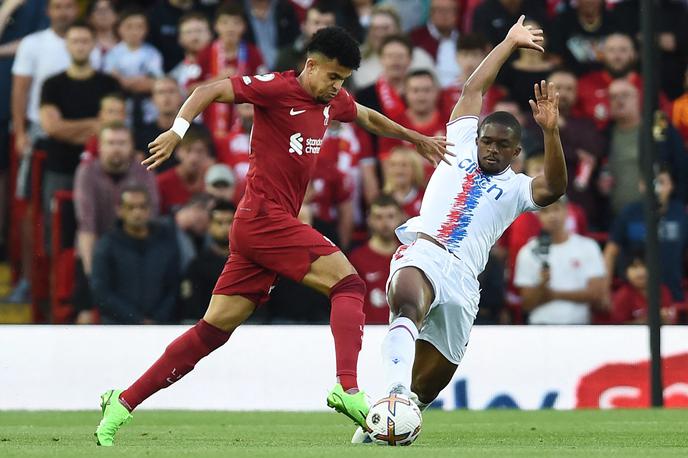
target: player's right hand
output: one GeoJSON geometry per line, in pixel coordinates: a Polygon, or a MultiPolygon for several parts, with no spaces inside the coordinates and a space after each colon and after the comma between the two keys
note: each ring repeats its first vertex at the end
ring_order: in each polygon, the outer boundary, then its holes
{"type": "Polygon", "coordinates": [[[151,141],[148,146],[151,155],[146,159],[142,161],[142,165],[147,166],[147,170],[153,170],[169,158],[174,150],[181,141],[181,137],[171,130],[169,130],[159,135],[152,143],[151,141]]]}
{"type": "Polygon", "coordinates": [[[447,146],[453,146],[453,143],[448,142],[445,136],[428,137],[420,134],[418,134],[417,138],[413,140],[418,153],[436,167],[441,160],[451,165],[446,156],[450,156],[454,157],[456,155],[447,149],[447,146]]]}
{"type": "Polygon", "coordinates": [[[544,49],[541,45],[544,41],[543,30],[539,29],[533,30],[531,25],[524,26],[523,23],[525,19],[525,15],[521,15],[516,24],[514,24],[508,32],[505,40],[512,40],[518,48],[527,48],[536,50],[544,53],[544,49]]]}

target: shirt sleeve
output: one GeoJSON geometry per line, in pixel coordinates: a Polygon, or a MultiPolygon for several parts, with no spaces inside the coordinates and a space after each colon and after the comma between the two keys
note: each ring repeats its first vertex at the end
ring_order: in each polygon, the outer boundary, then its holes
{"type": "Polygon", "coordinates": [[[475,146],[475,140],[477,136],[478,121],[478,117],[470,115],[457,118],[446,124],[447,141],[454,144],[449,149],[459,157],[464,157],[468,155],[468,151],[459,149],[469,148],[472,150],[475,146]]]}
{"type": "Polygon", "coordinates": [[[514,285],[518,287],[533,287],[537,286],[540,280],[540,275],[541,267],[539,263],[532,253],[532,244],[528,243],[521,248],[517,256],[514,272],[514,285]]]}
{"type": "Polygon", "coordinates": [[[33,36],[28,36],[21,40],[16,52],[12,68],[12,74],[18,76],[32,76],[35,72],[35,64],[36,62],[33,36]]]}
{"type": "Polygon", "coordinates": [[[269,73],[264,75],[246,76],[236,76],[230,78],[235,98],[234,103],[249,103],[261,107],[274,106],[276,100],[287,91],[284,83],[284,79],[279,73],[269,73]]]}
{"type": "Polygon", "coordinates": [[[519,174],[518,177],[520,181],[519,186],[519,191],[520,213],[530,211],[534,211],[543,208],[534,202],[533,198],[532,189],[532,184],[533,178],[527,176],[523,174],[519,174]]]}
{"type": "Polygon", "coordinates": [[[345,89],[341,89],[336,98],[338,103],[335,107],[333,119],[342,122],[353,122],[357,116],[357,110],[355,102],[352,96],[345,89]]]}
{"type": "Polygon", "coordinates": [[[53,77],[46,79],[41,89],[40,105],[52,105],[59,106],[59,103],[57,99],[60,91],[57,84],[57,80],[53,77]]]}
{"type": "Polygon", "coordinates": [[[94,185],[92,174],[88,173],[93,169],[89,165],[93,163],[83,163],[77,168],[74,185],[74,194],[75,210],[79,232],[85,232],[96,233],[96,204],[95,199],[97,194],[94,185]]]}

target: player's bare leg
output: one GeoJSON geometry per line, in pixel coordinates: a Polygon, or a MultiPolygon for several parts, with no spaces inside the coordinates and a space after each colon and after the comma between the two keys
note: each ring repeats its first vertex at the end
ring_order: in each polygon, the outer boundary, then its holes
{"type": "Polygon", "coordinates": [[[327,401],[329,406],[346,415],[359,425],[364,425],[369,406],[363,392],[358,390],[357,381],[357,367],[358,357],[361,347],[364,321],[363,304],[365,293],[365,285],[351,264],[341,252],[336,252],[329,255],[320,257],[311,264],[310,269],[301,282],[306,285],[328,295],[332,301],[330,324],[335,344],[337,384],[328,397],[327,401]]]}
{"type": "Polygon", "coordinates": [[[417,395],[419,400],[418,404],[421,410],[425,409],[451,381],[458,367],[457,365],[451,362],[435,347],[429,342],[422,340],[416,340],[416,347],[415,360],[413,365],[411,389],[417,395]]]}
{"type": "Polygon", "coordinates": [[[114,445],[114,436],[118,429],[131,418],[130,412],[146,399],[158,391],[171,385],[191,371],[200,360],[227,342],[232,332],[252,314],[256,306],[251,300],[240,296],[213,295],[204,318],[168,345],[161,357],[137,380],[126,390],[110,390],[101,396],[101,407],[103,411],[103,417],[95,433],[98,445],[110,446],[114,445]]]}

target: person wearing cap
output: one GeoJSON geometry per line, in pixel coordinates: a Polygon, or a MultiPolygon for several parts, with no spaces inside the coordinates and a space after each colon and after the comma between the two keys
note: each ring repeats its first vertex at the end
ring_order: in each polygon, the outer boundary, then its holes
{"type": "Polygon", "coordinates": [[[215,164],[209,167],[205,175],[205,192],[217,199],[229,202],[235,202],[235,178],[230,168],[224,164],[215,164]]]}

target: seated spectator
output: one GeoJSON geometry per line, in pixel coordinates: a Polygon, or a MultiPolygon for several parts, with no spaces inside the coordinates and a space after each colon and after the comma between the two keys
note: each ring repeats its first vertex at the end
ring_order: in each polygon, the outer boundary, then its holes
{"type": "MultiPolygon", "coordinates": [[[[109,76],[95,71],[88,60],[95,43],[92,29],[84,23],[78,22],[69,27],[66,34],[66,43],[71,59],[71,65],[66,71],[49,78],[45,82],[42,90],[40,114],[41,126],[49,137],[46,146],[47,157],[44,165],[43,182],[43,206],[45,214],[49,214],[52,196],[57,190],[72,190],[74,175],[86,142],[98,130],[99,122],[97,117],[100,101],[105,95],[119,90],[119,86],[115,80],[109,76]]],[[[50,240],[50,218],[45,221],[46,242],[50,240]]]]}
{"type": "Polygon", "coordinates": [[[148,31],[148,22],[144,11],[140,9],[129,9],[120,14],[118,31],[121,41],[107,55],[105,59],[105,71],[117,78],[121,86],[131,98],[129,113],[134,126],[147,122],[155,118],[155,108],[148,97],[151,92],[155,79],[163,76],[163,69],[162,56],[158,50],[150,44],[145,42],[148,31]]]}
{"type": "Polygon", "coordinates": [[[215,164],[210,166],[205,174],[205,192],[217,200],[229,202],[233,202],[235,197],[235,178],[230,168],[224,164],[215,164]]]}
{"type": "Polygon", "coordinates": [[[299,35],[299,21],[296,16],[291,2],[287,0],[244,0],[245,10],[249,34],[260,51],[266,66],[270,69],[274,68],[277,56],[278,49],[294,42],[299,35]]]}
{"type": "Polygon", "coordinates": [[[190,128],[175,151],[175,156],[179,163],[174,167],[158,175],[157,180],[160,199],[161,214],[165,215],[172,212],[189,201],[194,194],[203,192],[205,187],[204,176],[210,162],[211,140],[200,128],[190,128]]]}
{"type": "MultiPolygon", "coordinates": [[[[403,126],[414,130],[430,137],[435,136],[445,135],[447,118],[442,117],[438,104],[438,96],[439,90],[437,82],[433,74],[427,70],[415,70],[407,74],[404,79],[403,93],[407,106],[406,110],[400,114],[390,118],[403,126]]],[[[413,144],[390,138],[380,138],[378,142],[380,158],[383,162],[393,148],[401,146],[412,148],[413,144]]],[[[434,171],[434,167],[427,161],[423,161],[426,183],[434,171]]]]}
{"type": "Polygon", "coordinates": [[[167,227],[152,222],[152,204],[145,187],[129,187],[122,191],[117,211],[121,224],[104,235],[97,243],[93,259],[93,270],[91,282],[94,296],[100,312],[101,321],[105,324],[159,324],[172,322],[175,317],[175,307],[179,281],[179,256],[173,232],[167,227]]]}
{"type": "MultiPolygon", "coordinates": [[[[381,49],[386,38],[392,35],[399,35],[401,31],[400,19],[396,10],[390,5],[381,4],[374,6],[371,12],[369,29],[365,41],[361,47],[362,60],[358,70],[352,76],[353,87],[358,90],[374,84],[384,72],[384,66],[382,62],[381,49]]],[[[414,47],[408,42],[411,47],[411,58],[407,67],[414,69],[434,69],[433,57],[421,48],[414,47]]]]}
{"type": "Polygon", "coordinates": [[[179,272],[186,272],[189,264],[205,246],[206,236],[210,215],[209,213],[213,203],[213,198],[207,194],[196,194],[174,214],[163,218],[173,229],[176,237],[179,254],[179,272]]]}
{"type": "Polygon", "coordinates": [[[688,146],[688,66],[684,72],[684,94],[674,101],[672,111],[672,115],[671,120],[673,124],[682,136],[685,145],[688,146]]]}
{"type": "Polygon", "coordinates": [[[74,194],[75,210],[77,222],[76,244],[77,252],[77,268],[75,278],[75,307],[80,312],[77,321],[82,324],[90,322],[90,311],[93,306],[90,296],[89,281],[92,271],[93,250],[98,239],[114,227],[117,218],[116,209],[122,190],[135,185],[145,189],[152,205],[151,214],[153,218],[157,215],[158,203],[157,189],[154,175],[134,160],[133,144],[130,132],[122,122],[114,122],[102,126],[99,136],[99,154],[94,160],[81,162],[76,171],[74,194]]]}
{"type": "Polygon", "coordinates": [[[209,304],[216,281],[228,259],[230,249],[228,239],[236,209],[230,202],[220,200],[215,203],[210,212],[210,222],[207,232],[207,242],[205,248],[191,262],[181,283],[180,292],[181,305],[180,310],[180,319],[184,322],[194,323],[202,318],[209,304]]]}
{"type": "Polygon", "coordinates": [[[455,81],[460,72],[455,58],[456,52],[456,44],[459,37],[459,32],[457,28],[458,20],[457,21],[459,4],[453,0],[431,0],[429,20],[425,26],[418,27],[410,33],[411,41],[433,57],[438,80],[441,87],[447,87],[455,81]]]}
{"type": "MultiPolygon", "coordinates": [[[[267,69],[260,52],[255,46],[247,42],[244,37],[246,30],[246,20],[242,9],[235,4],[226,3],[217,8],[214,25],[218,38],[198,55],[198,62],[201,68],[200,77],[196,80],[191,81],[188,88],[189,92],[200,84],[220,80],[237,75],[250,75],[266,73],[267,69]]],[[[211,132],[214,138],[220,138],[228,134],[232,125],[232,104],[213,103],[203,112],[203,121],[211,132]]]]}
{"type": "Polygon", "coordinates": [[[219,163],[225,164],[231,168],[236,180],[236,192],[233,201],[236,205],[243,196],[246,185],[246,178],[249,168],[250,139],[254,118],[254,108],[253,104],[235,104],[235,114],[237,119],[231,131],[225,137],[215,136],[215,144],[217,152],[217,158],[219,163]]]}
{"type": "Polygon", "coordinates": [[[600,58],[604,41],[614,30],[614,25],[610,13],[606,10],[604,0],[583,0],[569,7],[555,19],[552,29],[552,42],[551,51],[562,59],[565,65],[573,70],[579,75],[601,68],[600,58]]]}
{"type": "MultiPolygon", "coordinates": [[[[464,84],[468,78],[476,69],[486,56],[488,52],[488,43],[478,34],[466,34],[461,36],[457,46],[456,56],[459,72],[456,79],[449,85],[442,90],[440,97],[440,107],[443,119],[448,120],[454,107],[460,98],[464,84]]],[[[483,97],[482,111],[481,117],[493,112],[495,103],[504,97],[504,90],[497,85],[491,85],[483,97]]]]}
{"type": "Polygon", "coordinates": [[[605,266],[601,251],[593,239],[570,233],[566,228],[566,197],[540,210],[539,215],[543,230],[540,236],[525,244],[518,254],[515,267],[514,284],[520,289],[523,310],[529,313],[529,324],[591,324],[591,311],[604,310],[608,308],[608,295],[605,266]]]}
{"type": "Polygon", "coordinates": [[[169,76],[173,78],[182,89],[185,90],[190,81],[198,79],[201,74],[201,70],[198,60],[199,53],[209,45],[212,39],[212,36],[208,19],[204,14],[197,12],[191,12],[183,15],[179,22],[179,44],[184,51],[184,59],[180,62],[169,72],[169,76]]]}
{"type": "MultiPolygon", "coordinates": [[[[104,96],[100,101],[100,107],[97,118],[101,127],[115,122],[126,123],[126,102],[124,97],[118,93],[112,93],[104,96]]],[[[98,133],[88,139],[85,145],[82,160],[90,160],[98,157],[99,153],[98,149],[99,137],[98,133]]]]}
{"type": "Polygon", "coordinates": [[[116,10],[112,0],[98,0],[91,2],[86,12],[86,16],[90,25],[94,28],[96,44],[95,49],[98,57],[97,60],[98,65],[94,67],[99,71],[104,71],[105,57],[118,41],[115,31],[115,27],[118,19],[116,10]]]}
{"type": "Polygon", "coordinates": [[[494,47],[505,38],[509,29],[518,19],[521,14],[526,15],[526,18],[535,20],[541,24],[545,24],[544,9],[541,0],[484,0],[480,5],[475,8],[473,16],[472,32],[480,34],[494,47]]]}
{"type": "MultiPolygon", "coordinates": [[[[667,168],[662,167],[656,177],[654,187],[658,203],[658,228],[660,265],[662,282],[670,289],[674,301],[680,302],[684,300],[684,293],[682,287],[682,281],[684,277],[684,262],[686,250],[688,243],[688,216],[682,203],[673,196],[674,186],[672,177],[667,168]]],[[[604,251],[606,265],[611,279],[614,274],[621,277],[619,267],[629,264],[633,253],[644,250],[646,229],[644,215],[644,200],[637,200],[627,206],[614,221],[609,240],[604,251]]],[[[640,182],[641,194],[645,189],[644,183],[640,182]]]]}
{"type": "Polygon", "coordinates": [[[395,232],[396,227],[402,224],[405,217],[398,203],[389,195],[380,195],[372,202],[367,219],[370,237],[366,244],[352,251],[348,258],[366,284],[367,290],[363,309],[366,316],[365,324],[388,324],[390,312],[386,296],[386,283],[389,276],[391,259],[399,245],[395,232]]]}
{"type": "MultiPolygon", "coordinates": [[[[647,294],[647,286],[648,274],[643,254],[639,252],[634,254],[625,270],[625,282],[614,294],[612,300],[612,321],[616,324],[647,324],[647,313],[648,309],[647,294]]],[[[675,319],[675,312],[672,308],[673,299],[670,291],[663,283],[660,287],[660,311],[662,324],[673,324],[675,319]]]]}
{"type": "Polygon", "coordinates": [[[306,58],[306,54],[305,49],[308,42],[317,31],[323,28],[336,25],[336,12],[331,5],[325,2],[315,2],[307,10],[305,19],[301,27],[301,33],[295,41],[280,49],[277,56],[274,70],[280,72],[290,70],[295,70],[298,75],[302,71],[306,58]]]}
{"type": "Polygon", "coordinates": [[[393,150],[383,165],[384,175],[385,179],[383,189],[384,193],[392,196],[399,204],[408,218],[420,215],[419,214],[424,192],[425,178],[420,156],[414,150],[401,147],[393,150]]]}
{"type": "MultiPolygon", "coordinates": [[[[157,118],[149,122],[145,122],[135,128],[135,147],[137,152],[147,158],[149,154],[148,144],[154,140],[157,136],[171,128],[178,111],[182,103],[182,98],[180,89],[175,80],[169,77],[160,77],[154,83],[152,89],[152,101],[155,107],[157,114],[157,118]]],[[[155,169],[156,173],[161,173],[177,165],[176,157],[172,157],[155,169]]]]}

